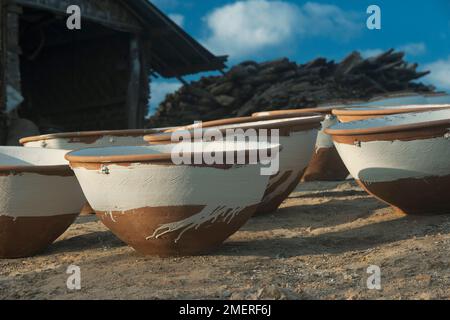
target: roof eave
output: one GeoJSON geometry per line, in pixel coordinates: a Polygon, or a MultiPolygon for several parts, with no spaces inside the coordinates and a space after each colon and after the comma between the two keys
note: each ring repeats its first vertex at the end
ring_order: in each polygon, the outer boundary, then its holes
{"type": "MultiPolygon", "coordinates": [[[[125,3],[138,17],[147,29],[153,29],[147,20],[154,19],[156,15],[166,27],[165,32],[168,34],[164,40],[167,43],[180,46],[184,50],[176,50],[179,48],[174,48],[173,52],[180,57],[179,62],[176,66],[172,61],[164,60],[164,55],[151,48],[153,55],[158,55],[159,63],[150,57],[150,63],[155,72],[164,77],[179,77],[200,72],[223,70],[227,68],[226,63],[228,56],[216,56],[199,43],[169,18],[154,5],[147,0],[129,0],[125,3]],[[189,61],[188,65],[185,61],[189,61]]],[[[152,35],[148,35],[148,40],[152,41],[152,35]]]]}

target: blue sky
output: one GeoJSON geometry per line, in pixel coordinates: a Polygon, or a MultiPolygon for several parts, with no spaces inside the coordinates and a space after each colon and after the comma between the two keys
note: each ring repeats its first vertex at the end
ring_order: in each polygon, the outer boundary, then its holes
{"type": "MultiPolygon", "coordinates": [[[[381,0],[377,1],[355,0],[313,0],[309,1],[293,0],[280,1],[270,0],[150,0],[179,24],[190,34],[214,53],[219,55],[226,54],[230,56],[229,66],[249,59],[259,61],[274,59],[285,56],[299,63],[303,63],[320,56],[339,61],[353,50],[360,50],[366,57],[390,48],[395,48],[407,52],[407,61],[420,63],[420,68],[433,71],[424,81],[433,84],[440,89],[450,91],[450,0],[381,0]],[[367,7],[374,4],[381,8],[381,30],[370,30],[366,27],[367,7]]],[[[153,82],[151,108],[155,108],[168,92],[175,91],[180,85],[176,79],[158,79],[153,82]]],[[[196,76],[188,77],[189,80],[199,78],[196,76]]]]}

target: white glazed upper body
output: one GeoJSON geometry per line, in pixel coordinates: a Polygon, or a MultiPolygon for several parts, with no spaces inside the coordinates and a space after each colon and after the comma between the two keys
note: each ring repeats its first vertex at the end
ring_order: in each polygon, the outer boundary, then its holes
{"type": "MultiPolygon", "coordinates": [[[[407,178],[418,178],[450,175],[450,139],[445,136],[426,139],[420,139],[405,141],[393,138],[392,141],[376,141],[362,142],[353,145],[341,143],[335,141],[335,145],[342,159],[353,176],[358,179],[368,182],[377,182],[394,181],[407,178]]],[[[385,117],[338,124],[332,127],[332,129],[348,130],[378,128],[388,128],[394,126],[401,126],[450,119],[450,110],[442,110],[422,113],[403,114],[385,117]]]]}
{"type": "MultiPolygon", "coordinates": [[[[207,166],[160,164],[149,162],[140,163],[136,162],[126,166],[112,163],[106,165],[108,169],[106,175],[104,170],[95,170],[78,167],[74,169],[77,177],[88,200],[94,210],[109,214],[114,222],[114,214],[129,212],[134,209],[139,209],[165,207],[204,206],[202,211],[182,220],[161,225],[151,237],[158,237],[169,232],[182,231],[176,241],[188,230],[197,227],[206,222],[215,222],[220,216],[229,222],[243,210],[249,207],[258,205],[263,197],[269,179],[269,175],[261,175],[261,164],[254,164],[234,165],[224,168],[207,166]]],[[[166,152],[175,146],[175,145],[136,147],[98,148],[79,150],[75,154],[116,154],[156,154],[160,152],[166,152]]]]}
{"type": "MultiPolygon", "coordinates": [[[[160,164],[150,162],[146,163],[135,162],[128,166],[113,163],[107,164],[108,175],[99,170],[94,170],[77,167],[74,170],[87,197],[89,202],[94,209],[100,211],[125,211],[148,207],[194,205],[212,205],[234,207],[239,207],[257,204],[261,199],[268,182],[269,176],[260,175],[261,165],[257,164],[236,165],[229,168],[220,168],[207,166],[160,164]]],[[[176,145],[162,145],[139,147],[92,148],[76,151],[75,155],[106,155],[151,154],[166,153],[176,146],[176,145]]]]}
{"type": "Polygon", "coordinates": [[[12,172],[4,172],[0,177],[0,216],[15,217],[44,217],[78,213],[82,207],[85,200],[77,180],[75,176],[50,175],[43,172],[39,173],[39,168],[43,168],[49,166],[65,166],[69,169],[68,163],[64,158],[66,150],[56,150],[34,149],[18,147],[0,147],[0,168],[11,167],[18,168],[18,173],[12,172]],[[32,167],[36,168],[35,172],[20,172],[20,166],[32,167]]]}

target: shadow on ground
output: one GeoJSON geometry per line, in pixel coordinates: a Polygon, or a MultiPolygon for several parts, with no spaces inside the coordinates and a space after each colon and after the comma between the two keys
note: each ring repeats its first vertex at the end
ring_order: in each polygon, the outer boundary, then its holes
{"type": "Polygon", "coordinates": [[[436,235],[442,232],[440,225],[448,222],[448,216],[430,216],[426,217],[410,216],[402,216],[395,220],[379,222],[348,230],[328,233],[317,235],[302,236],[289,238],[279,238],[259,239],[244,241],[227,241],[218,254],[233,256],[243,256],[290,257],[320,254],[337,254],[354,251],[362,251],[382,245],[388,244],[417,237],[436,235]]]}
{"type": "Polygon", "coordinates": [[[113,234],[109,231],[100,231],[96,232],[88,233],[65,239],[56,242],[43,254],[47,255],[51,255],[59,253],[76,252],[85,250],[102,249],[109,249],[122,247],[127,245],[119,239],[113,234]]]}

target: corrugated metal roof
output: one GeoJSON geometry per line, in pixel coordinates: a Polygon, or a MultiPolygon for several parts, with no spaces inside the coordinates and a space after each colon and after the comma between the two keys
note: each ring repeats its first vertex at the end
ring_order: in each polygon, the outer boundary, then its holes
{"type": "Polygon", "coordinates": [[[141,21],[145,28],[144,35],[145,39],[148,40],[151,47],[148,51],[150,55],[150,64],[153,70],[164,77],[176,77],[203,71],[221,70],[226,68],[225,62],[227,61],[227,56],[215,56],[194,39],[150,2],[147,0],[127,0],[122,3],[130,8],[141,21]]]}

